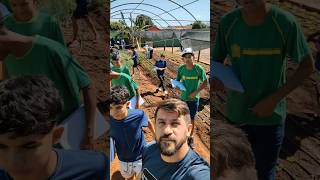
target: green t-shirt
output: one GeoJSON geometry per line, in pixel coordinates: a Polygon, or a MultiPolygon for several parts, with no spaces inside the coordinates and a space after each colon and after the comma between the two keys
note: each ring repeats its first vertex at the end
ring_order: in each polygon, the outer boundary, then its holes
{"type": "Polygon", "coordinates": [[[112,86],[125,86],[128,90],[130,94],[130,99],[134,97],[135,95],[136,97],[136,91],[138,88],[138,86],[130,76],[126,74],[122,73],[120,73],[120,77],[117,79],[112,79],[112,86]]]}
{"type": "Polygon", "coordinates": [[[182,81],[182,84],[185,86],[186,90],[187,91],[181,91],[181,99],[184,101],[195,101],[199,100],[200,97],[199,92],[195,98],[190,98],[189,95],[193,92],[199,88],[201,82],[205,81],[207,79],[204,68],[200,65],[198,64],[194,64],[194,67],[190,70],[187,69],[185,65],[181,65],[178,69],[178,71],[176,79],[178,81],[182,81]]]}
{"type": "Polygon", "coordinates": [[[60,28],[59,24],[56,19],[53,18],[46,14],[42,13],[39,12],[38,14],[29,21],[27,22],[20,22],[16,20],[12,14],[5,19],[4,24],[6,27],[8,29],[19,34],[25,35],[27,36],[40,35],[56,41],[64,45],[65,45],[63,34],[60,28]]]}
{"type": "Polygon", "coordinates": [[[64,103],[64,107],[63,112],[59,118],[60,122],[73,112],[73,111],[79,107],[80,103],[80,90],[90,84],[90,80],[88,75],[80,65],[73,58],[67,49],[59,43],[44,37],[36,35],[35,40],[32,47],[23,57],[17,58],[12,55],[8,55],[5,59],[4,63],[8,73],[8,76],[11,77],[23,75],[43,75],[47,77],[54,82],[55,86],[58,90],[63,99],[64,103]]]}
{"type": "Polygon", "coordinates": [[[130,76],[130,74],[129,70],[126,66],[122,66],[119,68],[118,68],[114,66],[113,65],[111,69],[113,69],[111,70],[119,73],[124,73],[130,76]]]}
{"type": "Polygon", "coordinates": [[[277,125],[283,123],[286,117],[286,105],[285,100],[279,102],[272,116],[264,118],[260,118],[247,109],[253,107],[261,100],[277,91],[286,81],[286,66],[288,57],[296,63],[301,62],[306,55],[310,54],[309,48],[299,25],[293,15],[274,6],[272,6],[270,11],[266,17],[263,23],[257,26],[248,26],[242,18],[240,9],[237,9],[227,14],[221,19],[216,39],[216,43],[213,52],[213,61],[223,61],[228,54],[231,61],[233,70],[240,80],[245,90],[243,94],[232,91],[228,91],[227,110],[227,115],[231,121],[238,124],[261,125],[277,125]]]}

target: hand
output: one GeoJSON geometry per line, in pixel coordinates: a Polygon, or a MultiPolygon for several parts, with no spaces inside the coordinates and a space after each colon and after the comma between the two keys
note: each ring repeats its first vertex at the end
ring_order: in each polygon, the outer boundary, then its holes
{"type": "Polygon", "coordinates": [[[83,140],[83,141],[81,145],[81,149],[92,150],[93,148],[93,137],[91,136],[86,135],[84,139],[83,140]]]}
{"type": "Polygon", "coordinates": [[[198,93],[195,91],[193,92],[188,96],[193,99],[194,98],[195,98],[198,93]]]}
{"type": "Polygon", "coordinates": [[[224,90],[225,89],[224,85],[219,79],[215,78],[213,78],[210,84],[211,85],[211,89],[212,91],[216,91],[220,92],[224,90]]]}
{"type": "Polygon", "coordinates": [[[258,103],[252,108],[250,108],[251,111],[259,117],[268,117],[272,115],[275,109],[278,102],[278,101],[274,96],[270,96],[262,100],[258,103]]]}

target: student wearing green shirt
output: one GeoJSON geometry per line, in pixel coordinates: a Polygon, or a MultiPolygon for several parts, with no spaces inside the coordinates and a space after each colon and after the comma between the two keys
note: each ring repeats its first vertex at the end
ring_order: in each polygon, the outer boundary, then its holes
{"type": "Polygon", "coordinates": [[[138,98],[137,99],[135,107],[137,109],[141,108],[140,107],[139,101],[140,99],[140,95],[138,86],[130,76],[124,73],[118,73],[113,71],[112,70],[110,74],[111,80],[111,86],[125,86],[128,90],[130,94],[130,99],[134,97],[138,98]]]}
{"type": "MultiPolygon", "coordinates": [[[[284,123],[286,116],[286,106],[285,97],[302,83],[314,71],[312,56],[300,27],[293,15],[274,6],[267,5],[265,0],[239,0],[240,8],[234,10],[223,17],[220,22],[213,52],[213,60],[221,62],[229,55],[233,70],[240,80],[245,90],[244,94],[233,91],[228,91],[227,107],[226,108],[228,118],[230,122],[241,127],[247,134],[255,156],[258,175],[259,179],[264,179],[271,180],[275,179],[277,159],[279,154],[284,135],[284,123]],[[287,56],[294,62],[300,64],[294,75],[286,81],[286,72],[287,56]]],[[[211,89],[216,90],[224,89],[222,83],[218,80],[214,78],[211,89]]]]}
{"type": "Polygon", "coordinates": [[[122,73],[126,74],[130,76],[130,74],[129,70],[125,65],[124,67],[121,63],[120,55],[117,53],[113,53],[111,59],[112,57],[112,65],[113,65],[111,69],[111,70],[115,72],[122,73]]]}
{"type": "Polygon", "coordinates": [[[180,66],[178,70],[176,80],[182,82],[186,89],[186,91],[181,91],[181,100],[185,101],[189,107],[192,125],[192,128],[191,135],[188,139],[188,142],[192,149],[193,147],[193,137],[192,137],[194,130],[194,121],[196,117],[196,114],[198,110],[200,95],[200,91],[206,87],[208,82],[207,83],[207,78],[205,72],[205,71],[201,65],[197,64],[194,63],[194,54],[192,49],[190,48],[185,48],[182,54],[183,62],[184,60],[185,64],[180,66]]]}
{"type": "Polygon", "coordinates": [[[37,34],[48,38],[56,41],[64,45],[65,44],[63,34],[57,20],[53,18],[49,15],[38,11],[36,5],[36,0],[10,0],[11,8],[12,6],[13,13],[5,19],[4,23],[7,29],[20,34],[28,36],[32,36],[37,34]]]}
{"type": "Polygon", "coordinates": [[[7,70],[7,78],[23,75],[44,75],[54,82],[56,87],[63,98],[64,102],[64,107],[62,115],[58,118],[60,123],[73,112],[80,107],[81,102],[80,99],[80,90],[83,94],[84,104],[86,113],[87,125],[87,131],[83,144],[83,148],[92,148],[93,129],[96,109],[96,102],[95,91],[87,73],[84,70],[73,58],[66,48],[58,42],[52,40],[38,35],[34,36],[26,36],[15,33],[6,29],[0,21],[0,60],[4,60],[4,64],[7,70]]]}

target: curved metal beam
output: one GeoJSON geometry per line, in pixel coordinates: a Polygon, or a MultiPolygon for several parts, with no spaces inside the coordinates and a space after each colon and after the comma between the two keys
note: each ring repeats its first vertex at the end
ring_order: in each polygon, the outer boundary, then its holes
{"type": "Polygon", "coordinates": [[[114,9],[115,8],[127,5],[139,4],[153,7],[161,10],[166,13],[172,17],[179,23],[182,28],[183,26],[179,20],[170,13],[166,11],[163,9],[151,4],[143,3],[123,3],[125,4],[121,4],[114,7],[111,7],[110,10],[114,9]]]}
{"type": "MultiPolygon", "coordinates": [[[[158,21],[152,18],[152,20],[156,22],[161,28],[164,28],[158,21]]],[[[130,14],[128,13],[133,14],[142,14],[140,13],[133,13],[127,12],[123,12],[123,14],[130,14]]],[[[114,17],[122,14],[120,13],[116,14],[111,16],[111,20],[113,16],[114,17]]],[[[168,24],[167,21],[166,23],[168,24]]]]}
{"type": "Polygon", "coordinates": [[[197,20],[193,15],[192,13],[191,13],[185,8],[179,4],[171,0],[167,0],[170,2],[175,4],[181,8],[182,8],[186,11],[193,17],[196,22],[197,20]]]}
{"type": "MultiPolygon", "coordinates": [[[[164,21],[169,27],[171,25],[166,21],[156,14],[150,11],[142,9],[135,9],[137,10],[144,11],[142,12],[147,12],[158,17],[164,21]]],[[[130,8],[126,9],[122,9],[115,11],[111,13],[110,14],[111,18],[113,15],[111,15],[117,12],[120,12],[124,10],[133,10],[130,8]]]]}

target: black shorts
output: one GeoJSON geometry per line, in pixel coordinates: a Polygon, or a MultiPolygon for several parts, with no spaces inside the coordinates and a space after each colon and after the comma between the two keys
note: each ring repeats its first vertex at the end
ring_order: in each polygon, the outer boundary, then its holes
{"type": "Polygon", "coordinates": [[[77,5],[77,6],[74,12],[73,13],[73,17],[77,19],[84,18],[88,16],[88,7],[87,9],[88,4],[87,0],[78,0],[76,1],[77,5]]]}
{"type": "Polygon", "coordinates": [[[138,67],[138,62],[136,61],[134,61],[133,67],[138,67]]]}

